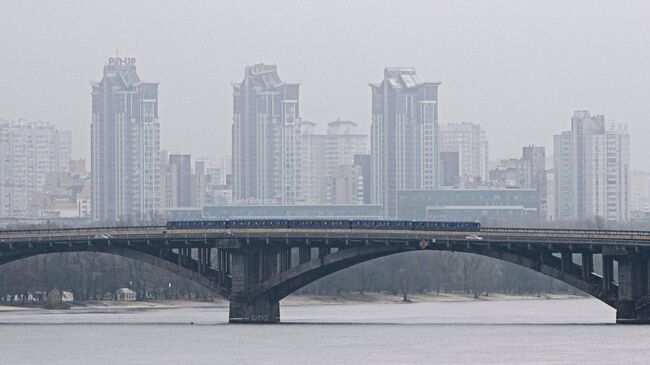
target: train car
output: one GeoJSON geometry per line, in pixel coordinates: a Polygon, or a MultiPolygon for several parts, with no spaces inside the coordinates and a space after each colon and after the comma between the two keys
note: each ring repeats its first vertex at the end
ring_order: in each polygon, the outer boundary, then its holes
{"type": "Polygon", "coordinates": [[[364,229],[387,230],[412,230],[412,221],[402,220],[350,220],[350,227],[353,229],[364,229]]]}
{"type": "Polygon", "coordinates": [[[480,223],[478,222],[463,222],[464,228],[466,228],[466,231],[471,231],[476,232],[480,231],[480,223]]]}
{"type": "Polygon", "coordinates": [[[236,229],[238,228],[242,229],[247,228],[255,229],[268,228],[289,228],[288,220],[284,219],[240,219],[238,220],[230,220],[228,223],[228,228],[236,229]]]}
{"type": "Polygon", "coordinates": [[[303,229],[350,229],[350,220],[320,219],[294,219],[288,221],[288,228],[303,229]]]}
{"type": "Polygon", "coordinates": [[[233,220],[203,220],[167,221],[166,229],[260,229],[269,228],[284,229],[288,228],[303,229],[349,229],[372,230],[405,230],[428,231],[445,231],[476,232],[480,231],[480,223],[464,221],[419,221],[397,220],[368,220],[304,219],[237,219],[233,220]]]}
{"type": "Polygon", "coordinates": [[[212,229],[223,229],[227,228],[228,224],[228,221],[226,220],[215,220],[211,221],[208,221],[207,226],[208,227],[212,229]]]}
{"type": "Polygon", "coordinates": [[[377,229],[376,226],[376,221],[370,220],[350,220],[350,229],[377,229]]]}
{"type": "Polygon", "coordinates": [[[228,221],[222,220],[188,220],[184,221],[167,221],[166,228],[171,230],[176,229],[223,229],[227,228],[228,221]]]}
{"type": "Polygon", "coordinates": [[[430,231],[455,231],[472,232],[476,232],[480,230],[480,223],[476,222],[454,221],[413,221],[412,224],[413,230],[430,231]]]}
{"type": "Polygon", "coordinates": [[[412,230],[413,228],[413,223],[412,221],[402,220],[389,220],[391,221],[386,221],[386,229],[395,230],[412,230]]]}
{"type": "Polygon", "coordinates": [[[443,222],[431,221],[413,221],[412,224],[412,228],[413,230],[422,231],[441,231],[446,230],[442,227],[444,227],[443,222]]]}

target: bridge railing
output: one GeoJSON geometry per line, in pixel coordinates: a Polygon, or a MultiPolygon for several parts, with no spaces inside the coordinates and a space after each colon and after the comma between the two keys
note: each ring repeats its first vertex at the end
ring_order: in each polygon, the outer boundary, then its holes
{"type": "MultiPolygon", "coordinates": [[[[112,226],[107,227],[62,228],[54,229],[14,230],[0,230],[0,240],[8,238],[32,238],[37,235],[39,240],[44,240],[69,236],[73,236],[77,239],[97,239],[96,235],[108,234],[113,238],[139,238],[146,237],[148,231],[156,230],[158,234],[166,231],[165,226],[152,226],[128,227],[112,226]]],[[[650,240],[650,232],[634,230],[604,230],[582,229],[540,228],[485,227],[481,227],[480,232],[487,233],[499,233],[516,235],[526,234],[551,237],[568,236],[588,238],[593,237],[605,238],[650,240]]],[[[206,230],[197,229],[184,233],[184,238],[199,238],[205,235],[206,230]]],[[[246,235],[239,232],[238,237],[246,237],[246,235]]],[[[224,238],[228,237],[230,233],[224,233],[224,238]]],[[[319,231],[327,231],[327,229],[315,229],[319,231]]]]}
{"type": "Polygon", "coordinates": [[[97,232],[99,233],[110,230],[115,231],[138,231],[154,229],[164,229],[164,226],[127,226],[129,227],[121,226],[110,226],[106,227],[91,227],[75,228],[33,229],[0,230],[0,236],[14,234],[42,234],[44,235],[48,233],[54,235],[64,233],[78,233],[97,232]]]}
{"type": "Polygon", "coordinates": [[[496,227],[481,227],[481,232],[498,233],[526,233],[549,234],[554,234],[559,235],[563,234],[590,235],[590,236],[597,235],[610,235],[633,236],[650,236],[650,231],[628,230],[604,230],[582,229],[566,229],[544,228],[518,228],[496,227]]]}

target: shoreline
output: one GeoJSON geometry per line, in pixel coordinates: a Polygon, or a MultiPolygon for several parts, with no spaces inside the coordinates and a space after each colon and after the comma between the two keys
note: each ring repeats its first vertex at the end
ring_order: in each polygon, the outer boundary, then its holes
{"type": "MultiPolygon", "coordinates": [[[[429,293],[422,294],[416,293],[408,296],[409,302],[402,302],[402,295],[394,295],[386,293],[345,293],[338,295],[291,295],[281,301],[281,305],[288,306],[333,305],[393,304],[430,303],[486,302],[491,301],[538,300],[560,300],[583,299],[587,297],[567,293],[563,294],[543,293],[539,295],[531,294],[522,294],[518,295],[494,293],[476,298],[472,294],[456,293],[443,293],[439,294],[429,293]]],[[[83,311],[124,310],[174,309],[189,308],[228,308],[229,302],[224,299],[217,298],[212,301],[190,300],[134,301],[130,302],[105,300],[95,301],[73,302],[69,309],[53,309],[56,310],[79,310],[83,311]]],[[[0,312],[21,311],[42,311],[46,312],[51,309],[33,306],[16,306],[0,305],[0,312]]]]}
{"type": "Polygon", "coordinates": [[[514,295],[510,294],[490,293],[489,296],[481,296],[475,299],[473,294],[455,293],[443,293],[439,294],[429,293],[416,293],[408,295],[409,302],[404,302],[402,295],[396,295],[384,293],[345,293],[338,295],[325,296],[317,295],[293,295],[286,298],[281,301],[281,305],[330,305],[353,304],[395,304],[428,303],[434,302],[443,303],[468,302],[503,301],[520,300],[551,300],[580,299],[586,297],[572,294],[552,294],[548,293],[539,295],[527,294],[514,295]]]}

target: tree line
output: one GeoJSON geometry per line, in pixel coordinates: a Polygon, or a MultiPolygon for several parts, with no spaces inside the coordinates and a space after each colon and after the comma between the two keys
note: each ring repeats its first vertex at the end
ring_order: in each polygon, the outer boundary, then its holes
{"type": "MultiPolygon", "coordinates": [[[[300,290],[297,294],[328,295],[355,292],[361,293],[382,292],[403,296],[406,301],[409,293],[465,293],[478,297],[494,293],[517,294],[535,294],[557,292],[574,292],[571,288],[558,281],[513,264],[472,254],[430,251],[417,251],[397,254],[360,264],[325,277],[300,290]]],[[[136,260],[114,255],[96,252],[74,252],[40,255],[0,266],[0,300],[15,299],[26,301],[30,293],[48,293],[54,289],[72,292],[76,301],[115,299],[115,291],[120,288],[129,288],[135,290],[138,300],[199,299],[210,300],[215,298],[213,293],[193,282],[151,265],[136,260]]]]}

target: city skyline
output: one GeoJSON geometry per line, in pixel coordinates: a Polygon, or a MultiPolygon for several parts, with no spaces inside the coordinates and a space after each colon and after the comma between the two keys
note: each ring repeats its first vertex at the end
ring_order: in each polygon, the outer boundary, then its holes
{"type": "MultiPolygon", "coordinates": [[[[167,154],[160,146],[158,83],[142,81],[136,71],[135,57],[110,58],[104,68],[102,80],[92,84],[93,120],[91,124],[92,146],[91,162],[93,219],[106,222],[145,221],[169,214],[167,209],[202,207],[219,195],[233,205],[362,204],[370,202],[383,205],[383,217],[398,218],[401,191],[433,191],[443,186],[463,189],[504,187],[536,190],[535,214],[542,219],[546,218],[548,200],[554,205],[547,215],[552,219],[579,221],[599,217],[613,222],[629,220],[630,144],[626,124],[612,123],[602,115],[590,115],[589,110],[576,110],[571,120],[571,130],[554,135],[553,193],[548,196],[545,146],[524,146],[522,159],[496,160],[502,170],[489,170],[488,139],[482,125],[474,123],[456,123],[438,124],[438,90],[441,82],[421,81],[413,68],[385,67],[382,83],[371,83],[372,94],[373,126],[370,136],[356,133],[357,123],[338,119],[328,124],[327,134],[317,134],[315,123],[301,120],[298,83],[284,82],[277,73],[277,65],[257,64],[245,67],[244,82],[233,85],[232,181],[222,186],[221,171],[218,184],[206,176],[206,161],[196,160],[193,169],[191,154],[167,154]],[[368,136],[370,140],[370,174],[365,173],[356,156],[366,154],[368,136]]],[[[5,216],[29,216],[26,208],[45,186],[45,178],[57,169],[43,169],[40,185],[23,194],[23,213],[4,213],[5,216]]],[[[12,164],[20,163],[20,153],[11,150],[4,153],[12,164]]],[[[26,148],[41,149],[40,139],[26,139],[26,148]]],[[[508,214],[531,215],[528,207],[508,214]]],[[[70,132],[64,132],[68,137],[66,152],[70,161],[70,132]]],[[[87,200],[76,198],[80,213],[87,200]]],[[[442,214],[447,211],[429,209],[426,214],[442,214]]],[[[18,175],[11,173],[3,179],[10,182],[18,175]]],[[[37,215],[54,213],[42,208],[37,215]]],[[[30,122],[36,125],[54,126],[49,123],[30,122]]],[[[493,198],[499,200],[497,189],[493,198]]]]}
{"type": "MultiPolygon", "coordinates": [[[[89,158],[89,139],[86,131],[91,109],[78,101],[88,98],[88,82],[99,78],[98,66],[119,49],[120,54],[137,58],[142,78],[162,81],[161,100],[162,146],[197,156],[225,156],[230,149],[231,83],[239,81],[242,66],[262,62],[281,66],[283,79],[301,81],[302,113],[308,120],[323,122],[340,118],[355,121],[363,134],[370,131],[370,107],[366,102],[369,92],[367,86],[385,66],[402,65],[415,67],[422,78],[443,81],[439,122],[479,122],[485,129],[493,145],[492,156],[517,156],[520,148],[509,143],[511,132],[524,144],[551,146],[553,134],[562,129],[567,116],[577,109],[588,109],[628,124],[634,149],[631,162],[633,169],[650,170],[650,163],[634,156],[650,153],[642,140],[650,131],[644,119],[650,73],[643,63],[648,50],[634,45],[647,43],[650,30],[642,15],[648,3],[626,4],[614,8],[578,2],[563,5],[563,12],[551,12],[554,27],[547,27],[548,18],[531,16],[547,5],[510,3],[505,13],[502,6],[448,4],[442,14],[426,4],[414,2],[404,8],[414,17],[411,27],[378,29],[372,24],[391,19],[391,14],[380,6],[367,7],[368,16],[351,22],[348,16],[319,5],[309,9],[257,3],[254,7],[269,14],[276,27],[264,30],[253,18],[244,17],[254,5],[244,2],[240,4],[200,4],[190,11],[196,22],[181,21],[188,30],[150,30],[136,22],[125,23],[124,15],[114,6],[89,7],[79,3],[74,12],[80,14],[64,24],[49,26],[55,17],[44,16],[70,11],[71,5],[40,4],[38,11],[28,4],[10,3],[3,19],[0,41],[14,52],[3,61],[7,69],[21,72],[7,72],[7,83],[16,87],[0,92],[0,106],[5,119],[49,120],[73,132],[75,157],[89,158]],[[324,33],[341,24],[353,24],[355,32],[338,37],[336,42],[305,42],[322,38],[324,33]],[[104,14],[106,27],[92,27],[87,24],[93,17],[90,8],[104,14]],[[271,10],[276,6],[287,10],[296,22],[291,26],[281,23],[282,16],[271,10]],[[224,12],[239,15],[212,22],[207,15],[224,12]],[[19,31],[32,41],[20,43],[6,35],[19,31]],[[237,29],[243,29],[239,43],[229,42],[227,35],[237,29]],[[619,27],[605,31],[601,24],[618,21],[619,27]],[[574,30],[575,14],[581,14],[581,28],[574,30]],[[393,42],[394,47],[381,47],[380,38],[393,42]],[[219,57],[221,49],[232,49],[227,57],[219,57]],[[317,58],[320,47],[331,56],[317,58]],[[363,35],[377,32],[370,44],[363,35]],[[296,40],[304,45],[297,49],[290,45],[296,40]],[[65,93],[53,93],[54,87],[66,89],[65,93]],[[193,42],[186,41],[189,34],[197,36],[193,42]],[[586,56],[599,49],[599,57],[586,56]],[[206,95],[199,98],[187,95],[206,95]]],[[[152,15],[154,21],[167,21],[180,11],[173,5],[152,15]]],[[[130,4],[135,15],[149,7],[144,3],[130,4]]],[[[351,4],[352,10],[361,5],[351,4]]]]}
{"type": "MultiPolygon", "coordinates": [[[[232,156],[232,140],[231,135],[232,129],[230,129],[228,135],[228,149],[219,154],[207,154],[195,153],[191,147],[185,150],[177,146],[163,144],[161,141],[161,148],[172,153],[188,153],[194,156],[199,156],[203,159],[213,160],[218,161],[232,156]]],[[[438,120],[439,124],[443,127],[448,127],[458,125],[470,125],[474,124],[480,126],[484,138],[490,141],[500,136],[485,131],[485,123],[481,120],[438,120]]],[[[490,149],[489,158],[489,162],[493,162],[499,159],[504,158],[516,157],[519,151],[520,145],[516,143],[508,143],[504,149],[510,152],[499,156],[490,149]]],[[[66,124],[51,118],[38,118],[34,119],[23,116],[18,116],[14,118],[4,117],[8,120],[26,120],[38,122],[50,123],[63,130],[79,133],[77,132],[61,126],[66,124]]],[[[307,116],[306,119],[315,125],[315,130],[318,134],[326,131],[328,121],[307,116]]],[[[85,150],[79,150],[79,148],[74,148],[74,137],[73,140],[72,156],[77,159],[79,158],[91,160],[90,152],[91,148],[90,146],[85,150]]],[[[360,133],[370,135],[370,123],[366,126],[362,123],[354,122],[362,127],[360,133]]],[[[550,148],[549,151],[552,151],[553,137],[557,132],[557,130],[551,132],[549,144],[541,144],[550,148]]],[[[626,121],[619,122],[618,118],[612,120],[608,118],[606,122],[609,123],[631,125],[626,121]]],[[[590,109],[588,108],[573,108],[565,115],[565,119],[577,110],[590,109]]],[[[266,65],[259,61],[258,63],[246,65],[245,68],[250,68],[259,65],[266,65]]],[[[633,170],[650,171],[650,164],[646,169],[633,166],[633,170]]],[[[105,66],[109,65],[109,60],[115,58],[110,56],[105,59],[105,66]]],[[[125,57],[124,59],[132,59],[135,67],[137,58],[133,57],[125,57]]],[[[145,78],[142,82],[149,82],[158,78],[145,78]]],[[[332,119],[339,120],[344,116],[334,113],[338,116],[332,119]]],[[[169,127],[171,125],[164,120],[165,127],[169,127]]],[[[505,146],[501,146],[501,149],[496,148],[497,151],[503,151],[505,146]]],[[[397,67],[407,69],[416,69],[412,67],[397,67]]],[[[525,143],[523,144],[541,145],[537,143],[525,143]]],[[[598,110],[598,114],[608,114],[606,113],[598,110]]],[[[635,162],[633,151],[631,161],[635,162]]],[[[232,125],[232,114],[231,112],[230,124],[232,125]]],[[[383,68],[394,68],[396,67],[387,66],[383,68]]],[[[160,132],[164,135],[164,127],[160,132]]],[[[635,133],[630,133],[632,138],[635,133]]],[[[234,82],[229,85],[237,85],[234,82]]],[[[482,168],[488,169],[484,165],[482,168]]],[[[553,157],[552,153],[548,156],[553,157]]],[[[559,129],[565,128],[561,126],[559,129]]],[[[548,138],[548,135],[543,138],[548,138]]],[[[152,82],[157,84],[159,82],[152,82]]],[[[223,132],[216,135],[223,134],[223,132]]],[[[440,94],[444,95],[444,92],[440,94]]],[[[350,120],[349,118],[343,118],[350,120]]]]}

